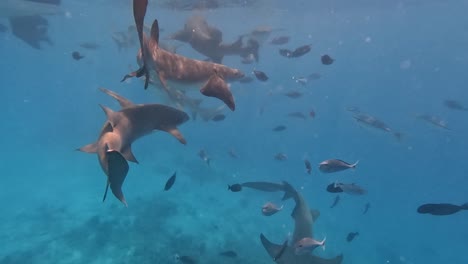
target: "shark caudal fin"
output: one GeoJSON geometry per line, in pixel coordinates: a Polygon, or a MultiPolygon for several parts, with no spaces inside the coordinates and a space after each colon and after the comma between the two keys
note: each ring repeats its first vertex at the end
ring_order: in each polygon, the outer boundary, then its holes
{"type": "Polygon", "coordinates": [[[284,196],[282,197],[282,201],[289,200],[287,199],[293,198],[295,197],[297,192],[292,185],[285,181],[283,181],[284,192],[284,196]]]}
{"type": "MultiPolygon", "coordinates": [[[[127,208],[128,206],[126,200],[122,191],[122,186],[124,182],[128,172],[129,166],[126,160],[118,151],[112,150],[108,150],[106,153],[106,158],[108,170],[108,184],[111,190],[115,197],[121,201],[127,208]]],[[[107,186],[106,188],[106,194],[107,192],[107,186]]],[[[105,195],[103,199],[105,199],[105,195]]]]}
{"type": "Polygon", "coordinates": [[[287,242],[284,244],[283,245],[275,244],[270,241],[262,234],[260,234],[260,239],[262,244],[266,250],[270,257],[276,260],[280,259],[284,252],[287,247],[287,242]]]}
{"type": "Polygon", "coordinates": [[[139,39],[141,52],[143,59],[143,65],[138,70],[125,75],[121,81],[122,83],[129,78],[135,77],[139,78],[140,77],[145,76],[145,83],[144,88],[147,89],[149,85],[149,74],[148,70],[145,65],[144,39],[143,29],[144,27],[144,20],[147,10],[148,0],[133,0],[133,11],[134,19],[139,39]]]}

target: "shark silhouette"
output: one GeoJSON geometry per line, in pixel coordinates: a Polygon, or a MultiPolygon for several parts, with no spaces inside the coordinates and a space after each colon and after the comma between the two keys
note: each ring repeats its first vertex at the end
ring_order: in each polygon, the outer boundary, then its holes
{"type": "Polygon", "coordinates": [[[293,197],[296,204],[291,215],[294,220],[295,226],[290,246],[286,242],[282,245],[273,243],[266,238],[263,234],[260,235],[260,239],[263,246],[276,263],[283,264],[340,264],[343,258],[343,254],[331,259],[326,259],[310,254],[300,255],[296,255],[294,246],[297,242],[303,238],[312,238],[313,234],[312,225],[319,216],[319,212],[315,210],[310,210],[303,196],[298,192],[287,182],[283,182],[285,192],[287,192],[293,197]]]}
{"type": "Polygon", "coordinates": [[[63,13],[59,7],[61,0],[2,0],[0,3],[0,18],[4,17],[9,19],[12,33],[16,37],[22,40],[33,48],[40,49],[41,47],[41,42],[46,42],[52,45],[50,38],[47,33],[48,27],[48,20],[42,16],[49,15],[53,15],[63,13]]]}
{"type": "Polygon", "coordinates": [[[133,7],[134,17],[140,42],[140,50],[138,54],[138,61],[142,64],[138,70],[126,75],[122,81],[132,77],[140,77],[145,76],[145,89],[149,86],[150,74],[156,75],[165,90],[169,90],[168,81],[184,84],[204,83],[202,94],[209,96],[214,96],[226,103],[233,112],[235,109],[235,105],[233,101],[233,97],[229,87],[224,80],[236,80],[245,76],[240,70],[231,68],[220,64],[191,59],[165,50],[159,47],[159,25],[157,20],[154,20],[151,29],[151,35],[149,39],[143,31],[143,24],[148,2],[147,0],[133,0],[133,7]],[[210,81],[214,75],[221,78],[223,85],[217,80],[216,82],[210,81]]]}
{"type": "Polygon", "coordinates": [[[248,40],[247,45],[242,44],[244,36],[240,36],[236,41],[230,44],[222,43],[222,33],[219,29],[208,24],[206,20],[201,16],[192,16],[187,20],[183,29],[173,34],[170,38],[173,39],[184,42],[189,43],[193,49],[206,56],[216,63],[222,63],[223,56],[230,55],[238,55],[245,58],[251,55],[258,61],[258,56],[259,44],[251,39],[248,40]]]}
{"type": "Polygon", "coordinates": [[[156,104],[135,104],[114,92],[101,88],[102,91],[117,100],[122,108],[120,111],[115,112],[105,106],[101,106],[108,118],[100,132],[97,142],[84,146],[78,149],[83,152],[92,153],[97,153],[99,162],[108,179],[103,200],[105,200],[108,187],[110,187],[114,195],[123,203],[127,205],[126,201],[121,189],[123,183],[128,172],[128,166],[127,161],[138,163],[131,149],[131,144],[139,138],[149,134],[156,130],[166,131],[178,139],[182,144],[186,144],[186,141],[178,129],[177,126],[185,122],[189,119],[188,115],[184,112],[168,106],[156,104]]]}

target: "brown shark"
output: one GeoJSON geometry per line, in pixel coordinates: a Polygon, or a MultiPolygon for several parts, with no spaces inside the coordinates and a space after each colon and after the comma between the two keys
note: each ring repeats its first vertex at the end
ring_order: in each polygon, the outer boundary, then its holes
{"type": "MultiPolygon", "coordinates": [[[[234,80],[242,78],[244,75],[240,70],[231,68],[220,64],[191,59],[165,50],[159,47],[159,27],[157,19],[154,22],[151,29],[151,36],[148,38],[143,32],[143,24],[148,1],[146,0],[134,0],[133,4],[134,12],[134,17],[140,41],[140,50],[138,55],[138,59],[143,65],[136,71],[126,75],[122,81],[128,78],[145,76],[145,90],[148,86],[150,78],[150,74],[156,75],[165,90],[170,90],[166,82],[170,81],[175,83],[190,84],[207,82],[212,76],[217,75],[225,82],[225,80],[234,80]]],[[[222,92],[216,94],[217,98],[224,102],[231,100],[232,94],[230,91],[228,93],[222,92]]],[[[230,109],[235,109],[231,105],[230,109]]]]}
{"type": "Polygon", "coordinates": [[[258,61],[258,55],[259,43],[249,38],[246,45],[243,44],[243,40],[244,36],[240,36],[237,41],[230,44],[222,43],[222,33],[219,29],[208,24],[206,20],[201,16],[192,16],[187,20],[183,29],[173,34],[170,38],[173,39],[184,42],[189,43],[193,49],[209,58],[216,63],[222,63],[223,56],[230,55],[238,55],[244,58],[251,56],[253,56],[256,61],[258,61]]]}
{"type": "Polygon", "coordinates": [[[104,172],[108,177],[108,181],[106,189],[110,186],[112,191],[116,197],[126,205],[125,199],[121,190],[122,185],[128,172],[128,167],[127,160],[138,163],[131,149],[131,145],[135,140],[156,130],[166,131],[178,139],[181,143],[186,144],[186,141],[178,129],[177,126],[185,122],[189,119],[188,115],[184,112],[171,107],[157,104],[134,104],[127,99],[107,89],[101,88],[101,90],[112,97],[117,100],[122,108],[120,111],[115,112],[105,106],[101,106],[109,119],[105,122],[98,139],[96,143],[88,144],[78,150],[89,153],[97,153],[99,162],[104,172]]]}
{"type": "Polygon", "coordinates": [[[318,217],[318,211],[310,210],[303,196],[290,185],[288,183],[284,182],[285,191],[289,192],[292,197],[294,198],[296,205],[291,215],[293,217],[295,225],[292,239],[290,245],[283,244],[283,245],[271,243],[262,233],[260,236],[261,242],[270,256],[276,263],[283,264],[340,264],[343,259],[343,255],[336,256],[335,258],[327,259],[310,254],[300,255],[296,254],[294,245],[303,238],[313,238],[313,232],[312,227],[314,222],[318,217]]]}

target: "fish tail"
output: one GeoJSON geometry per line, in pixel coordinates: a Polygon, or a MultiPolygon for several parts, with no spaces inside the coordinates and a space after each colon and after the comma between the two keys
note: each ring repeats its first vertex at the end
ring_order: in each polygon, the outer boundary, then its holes
{"type": "Polygon", "coordinates": [[[464,210],[468,210],[468,203],[466,203],[462,205],[461,208],[464,210]]]}
{"type": "Polygon", "coordinates": [[[326,249],[326,235],[325,237],[322,241],[322,243],[321,241],[323,251],[327,250],[326,249]]]}
{"type": "Polygon", "coordinates": [[[231,185],[228,184],[228,190],[231,190],[231,185]]]}
{"type": "Polygon", "coordinates": [[[357,164],[358,166],[359,161],[360,160],[357,161],[353,164],[351,164],[351,168],[354,168],[352,169],[356,168],[357,164]]]}
{"type": "Polygon", "coordinates": [[[105,191],[103,197],[102,202],[104,202],[107,196],[107,193],[110,185],[109,181],[107,181],[105,191]]]}

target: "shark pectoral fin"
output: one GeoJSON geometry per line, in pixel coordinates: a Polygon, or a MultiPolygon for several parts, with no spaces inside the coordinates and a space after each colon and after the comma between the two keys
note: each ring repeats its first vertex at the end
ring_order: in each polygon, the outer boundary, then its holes
{"type": "Polygon", "coordinates": [[[105,88],[102,88],[101,86],[100,91],[101,91],[112,97],[117,100],[122,108],[126,108],[134,105],[132,102],[116,93],[105,88]]]}
{"type": "Polygon", "coordinates": [[[271,242],[262,234],[260,234],[260,236],[261,242],[264,247],[271,258],[279,258],[276,256],[280,255],[281,251],[284,251],[284,249],[283,245],[281,245],[275,244],[271,242]]]}
{"type": "Polygon", "coordinates": [[[79,151],[85,152],[88,153],[97,153],[97,142],[89,144],[77,149],[79,151]]]}
{"type": "Polygon", "coordinates": [[[132,152],[131,146],[129,146],[127,147],[122,149],[121,152],[122,156],[128,161],[130,161],[139,164],[139,163],[136,158],[132,152]]]}
{"type": "Polygon", "coordinates": [[[167,128],[162,128],[162,130],[170,134],[175,137],[175,138],[179,140],[179,142],[185,145],[187,143],[181,132],[175,127],[171,127],[167,128]]]}
{"type": "Polygon", "coordinates": [[[312,216],[312,218],[314,222],[318,219],[320,215],[320,211],[315,209],[311,209],[310,211],[312,216]]]}
{"type": "Polygon", "coordinates": [[[327,259],[312,255],[310,255],[310,260],[309,264],[338,264],[342,263],[343,257],[343,255],[341,254],[336,257],[331,259],[327,259]]]}
{"type": "Polygon", "coordinates": [[[127,203],[122,190],[122,186],[127,175],[129,168],[128,163],[121,153],[117,151],[113,150],[106,151],[106,156],[108,171],[108,181],[111,190],[115,197],[118,199],[127,207],[127,203]]]}
{"type": "Polygon", "coordinates": [[[229,87],[223,78],[215,71],[215,72],[200,90],[203,95],[210,97],[214,97],[219,99],[222,101],[233,111],[235,110],[235,104],[233,95],[229,87]]]}

